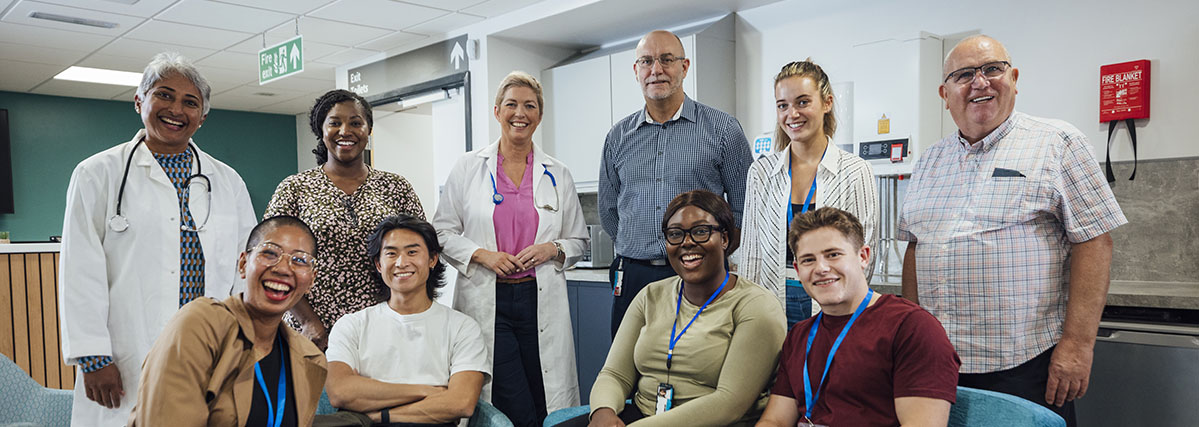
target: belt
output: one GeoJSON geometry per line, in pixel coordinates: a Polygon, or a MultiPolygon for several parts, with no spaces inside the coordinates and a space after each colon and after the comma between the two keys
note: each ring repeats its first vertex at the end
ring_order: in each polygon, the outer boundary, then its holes
{"type": "Polygon", "coordinates": [[[507,284],[511,285],[528,283],[537,281],[535,276],[525,276],[527,277],[516,278],[512,278],[496,277],[496,283],[501,284],[507,284]]]}
{"type": "Polygon", "coordinates": [[[630,262],[637,264],[649,266],[666,266],[670,264],[664,259],[659,259],[643,260],[621,256],[622,260],[630,262]]]}

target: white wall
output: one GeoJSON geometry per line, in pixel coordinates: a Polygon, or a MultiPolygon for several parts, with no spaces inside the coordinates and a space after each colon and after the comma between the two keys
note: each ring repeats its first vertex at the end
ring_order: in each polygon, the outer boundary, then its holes
{"type": "Polygon", "coordinates": [[[316,143],[316,139],[311,130],[308,113],[296,114],[296,118],[297,168],[297,172],[307,170],[316,167],[315,155],[311,152],[315,147],[316,143]]]}
{"type": "MultiPolygon", "coordinates": [[[[749,135],[774,126],[772,76],[787,62],[810,57],[822,66],[834,81],[857,70],[849,55],[857,44],[898,38],[924,31],[942,35],[979,31],[1005,43],[1020,74],[1016,109],[1033,115],[1061,119],[1074,124],[1090,138],[1099,157],[1106,149],[1107,126],[1098,122],[1098,66],[1143,58],[1152,60],[1152,119],[1138,123],[1139,158],[1144,159],[1199,156],[1199,148],[1192,131],[1195,99],[1199,99],[1199,86],[1192,82],[1195,70],[1199,70],[1199,24],[1199,7],[1194,1],[1170,0],[1135,3],[1112,0],[1094,0],[1089,2],[1016,0],[988,5],[978,5],[944,0],[906,1],[863,1],[815,8],[810,1],[790,0],[741,12],[737,24],[737,115],[749,135]]],[[[1128,137],[1121,130],[1112,151],[1113,160],[1132,160],[1128,137]]],[[[916,67],[917,57],[904,64],[875,64],[871,71],[885,74],[890,67],[916,67]]]]}
{"type": "Polygon", "coordinates": [[[377,110],[372,138],[372,154],[373,166],[378,169],[395,173],[405,177],[413,187],[421,201],[422,207],[427,217],[431,218],[435,204],[437,188],[441,183],[435,180],[433,164],[426,161],[414,161],[414,159],[431,159],[433,155],[433,120],[431,115],[412,112],[387,113],[377,110]]]}
{"type": "MultiPolygon", "coordinates": [[[[524,71],[539,79],[543,71],[575,54],[575,50],[527,42],[507,40],[503,38],[491,36],[487,38],[487,93],[472,93],[472,96],[485,102],[475,102],[471,105],[486,105],[487,118],[487,131],[488,139],[481,141],[477,139],[473,141],[476,148],[489,144],[501,136],[499,124],[495,119],[492,108],[500,84],[506,75],[512,71],[524,71]]],[[[534,134],[534,142],[543,146],[547,151],[552,149],[545,144],[553,145],[553,141],[545,141],[543,136],[544,132],[540,130],[534,134]]]]}

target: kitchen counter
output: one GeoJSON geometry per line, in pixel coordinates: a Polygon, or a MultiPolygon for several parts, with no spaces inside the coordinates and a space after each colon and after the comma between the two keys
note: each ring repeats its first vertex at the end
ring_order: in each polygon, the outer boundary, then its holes
{"type": "Polygon", "coordinates": [[[61,243],[45,242],[47,243],[18,243],[0,244],[0,254],[23,253],[33,253],[60,252],[61,243]]]}
{"type": "Polygon", "coordinates": [[[568,281],[599,282],[609,282],[609,268],[593,269],[587,269],[575,268],[566,271],[565,276],[568,281]]]}
{"type": "MultiPolygon", "coordinates": [[[[1107,305],[1114,306],[1184,309],[1199,310],[1199,283],[1193,282],[1158,282],[1126,281],[1112,280],[1107,297],[1107,305]]],[[[901,294],[901,285],[897,283],[875,283],[870,286],[881,292],[895,294],[901,294]]]]}

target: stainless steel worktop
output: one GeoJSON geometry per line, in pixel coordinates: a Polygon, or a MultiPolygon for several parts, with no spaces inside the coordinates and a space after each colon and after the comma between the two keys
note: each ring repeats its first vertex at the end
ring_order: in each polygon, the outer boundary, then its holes
{"type": "MultiPolygon", "coordinates": [[[[1193,282],[1155,282],[1123,281],[1113,280],[1111,284],[1107,298],[1107,305],[1116,306],[1186,309],[1199,309],[1199,283],[1193,282]]],[[[900,283],[874,283],[871,287],[884,293],[900,294],[901,288],[900,283]]]]}

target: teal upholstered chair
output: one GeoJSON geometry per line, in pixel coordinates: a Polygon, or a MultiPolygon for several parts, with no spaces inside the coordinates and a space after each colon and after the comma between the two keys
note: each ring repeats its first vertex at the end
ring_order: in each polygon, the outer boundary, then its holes
{"type": "Polygon", "coordinates": [[[52,389],[41,386],[7,357],[0,357],[0,409],[0,424],[40,425],[50,427],[69,427],[73,398],[73,391],[52,389]]]}
{"type": "MultiPolygon", "coordinates": [[[[468,421],[467,427],[513,427],[512,423],[505,415],[492,405],[480,399],[477,403],[474,413],[468,421]]],[[[320,415],[331,414],[337,411],[331,404],[326,392],[323,391],[320,399],[318,403],[316,414],[320,415]]]]}
{"type": "Polygon", "coordinates": [[[1045,427],[1065,427],[1066,423],[1062,417],[1042,406],[1022,398],[1007,394],[964,387],[957,387],[956,403],[952,405],[948,427],[987,427],[1010,426],[1045,427]]]}

